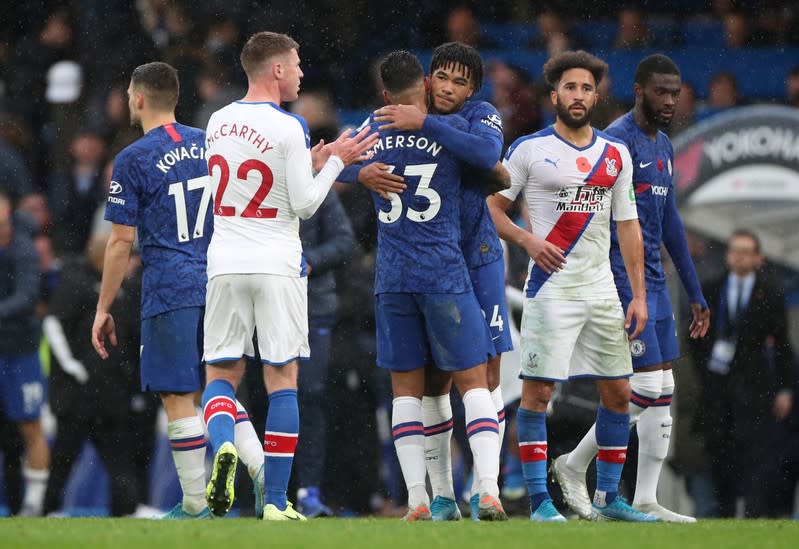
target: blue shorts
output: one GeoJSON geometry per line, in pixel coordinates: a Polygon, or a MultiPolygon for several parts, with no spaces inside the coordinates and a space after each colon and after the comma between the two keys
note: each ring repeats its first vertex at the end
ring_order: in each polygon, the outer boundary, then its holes
{"type": "Polygon", "coordinates": [[[38,351],[30,353],[14,355],[0,355],[0,396],[5,414],[10,421],[24,421],[39,419],[42,406],[46,398],[46,385],[39,357],[38,351]]]}
{"type": "Polygon", "coordinates": [[[469,271],[475,294],[489,328],[494,348],[493,356],[513,349],[510,327],[506,324],[509,319],[505,295],[505,278],[504,261],[502,258],[491,263],[474,268],[469,271]]]}
{"type": "Polygon", "coordinates": [[[490,333],[476,298],[473,292],[461,294],[429,294],[385,293],[376,295],[377,364],[392,371],[405,372],[415,370],[431,362],[439,369],[447,371],[465,370],[485,362],[494,353],[490,333]]]}
{"type": "MultiPolygon", "coordinates": [[[[667,287],[657,291],[647,291],[648,322],[643,331],[638,337],[630,342],[630,350],[632,357],[633,370],[677,360],[680,355],[675,321],[667,287]]],[[[626,315],[627,307],[632,298],[632,294],[629,288],[621,287],[618,291],[626,315]]]]}
{"type": "Polygon", "coordinates": [[[202,388],[203,379],[202,362],[203,330],[203,321],[204,307],[189,307],[168,312],[141,320],[141,381],[142,391],[173,393],[187,393],[196,391],[202,388]]]}

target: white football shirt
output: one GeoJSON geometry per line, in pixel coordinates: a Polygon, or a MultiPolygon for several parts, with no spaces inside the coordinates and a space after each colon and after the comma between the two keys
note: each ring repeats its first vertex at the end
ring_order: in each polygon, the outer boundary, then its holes
{"type": "Polygon", "coordinates": [[[519,139],[509,149],[503,162],[511,177],[511,187],[499,194],[513,201],[523,190],[530,215],[533,234],[558,246],[566,252],[566,263],[560,272],[547,274],[531,260],[526,290],[528,297],[569,300],[618,299],[609,260],[611,211],[615,221],[637,219],[635,196],[632,190],[632,163],[628,148],[620,141],[596,129],[589,146],[579,148],[566,141],[551,126],[539,132],[519,139]]]}
{"type": "Polygon", "coordinates": [[[210,118],[206,132],[206,154],[213,193],[214,230],[208,250],[208,277],[224,274],[271,274],[297,277],[306,275],[299,233],[299,218],[305,219],[316,211],[344,166],[339,157],[331,156],[322,171],[313,178],[309,131],[303,117],[288,113],[272,102],[250,102],[236,101],[215,112],[210,118]]]}

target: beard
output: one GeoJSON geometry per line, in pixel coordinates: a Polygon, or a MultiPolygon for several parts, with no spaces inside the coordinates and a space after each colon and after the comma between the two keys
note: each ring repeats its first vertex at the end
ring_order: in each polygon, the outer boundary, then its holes
{"type": "Polygon", "coordinates": [[[668,128],[674,116],[670,119],[665,119],[661,117],[659,112],[654,109],[644,97],[641,105],[644,116],[651,126],[654,127],[663,129],[668,128]]]}
{"type": "Polygon", "coordinates": [[[579,129],[589,124],[593,108],[589,108],[584,104],[585,110],[583,117],[577,118],[572,116],[567,106],[560,101],[559,97],[556,104],[556,113],[558,118],[568,127],[574,129],[579,129]]]}

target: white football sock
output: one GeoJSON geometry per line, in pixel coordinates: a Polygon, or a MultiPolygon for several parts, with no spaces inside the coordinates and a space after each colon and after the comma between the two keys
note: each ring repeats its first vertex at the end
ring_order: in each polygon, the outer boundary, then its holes
{"type": "MultiPolygon", "coordinates": [[[[498,423],[498,441],[500,457],[501,462],[501,458],[502,447],[506,426],[506,422],[504,418],[505,414],[505,407],[502,393],[501,386],[497,386],[494,390],[490,392],[493,404],[497,411],[498,423]]],[[[475,464],[473,467],[472,483],[470,495],[479,494],[480,488],[479,477],[479,473],[475,464]]]]}
{"type": "MultiPolygon", "coordinates": [[[[207,506],[205,498],[206,481],[205,476],[205,443],[194,449],[188,450],[172,450],[172,455],[176,468],[179,480],[183,493],[183,508],[185,512],[196,515],[204,510],[207,506]]],[[[205,435],[202,422],[198,416],[192,416],[173,421],[168,423],[167,432],[169,440],[189,439],[205,435]]]]}
{"type": "Polygon", "coordinates": [[[398,397],[393,400],[392,415],[392,427],[395,447],[408,492],[408,508],[414,508],[420,505],[429,505],[429,497],[426,491],[425,478],[426,480],[424,429],[422,419],[422,400],[412,397],[398,397]]]}
{"type": "Polygon", "coordinates": [[[23,477],[25,481],[25,490],[22,508],[36,516],[42,515],[43,503],[49,476],[49,471],[45,469],[41,470],[35,469],[31,469],[26,464],[23,468],[23,477]]]}
{"type": "Polygon", "coordinates": [[[239,458],[246,467],[249,475],[251,479],[255,479],[264,463],[264,459],[262,442],[257,434],[246,410],[241,403],[237,400],[237,416],[234,431],[234,441],[238,452],[239,458]]]}
{"type": "Polygon", "coordinates": [[[452,412],[449,394],[438,396],[424,396],[422,400],[422,413],[425,430],[425,455],[426,467],[432,488],[433,497],[440,496],[455,500],[452,472],[452,466],[450,446],[452,434],[452,412]]]}
{"type": "MultiPolygon", "coordinates": [[[[670,405],[656,405],[650,407],[640,416],[637,427],[639,443],[637,478],[634,500],[634,504],[657,503],[657,488],[662,466],[668,454],[672,424],[672,418],[670,414],[670,405]]],[[[671,370],[664,370],[663,375],[663,388],[661,398],[670,398],[673,391],[674,384],[671,370]]]]}
{"type": "Polygon", "coordinates": [[[468,436],[473,456],[475,466],[474,470],[480,481],[480,493],[498,497],[499,453],[497,416],[495,407],[488,389],[480,388],[467,391],[463,398],[468,436]]]}

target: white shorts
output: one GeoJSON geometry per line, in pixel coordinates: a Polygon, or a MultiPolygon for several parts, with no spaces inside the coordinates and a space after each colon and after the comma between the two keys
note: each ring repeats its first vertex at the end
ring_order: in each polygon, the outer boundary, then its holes
{"type": "Polygon", "coordinates": [[[584,301],[575,301],[525,298],[521,330],[521,369],[519,378],[542,381],[564,381],[570,378],[588,378],[611,379],[632,376],[632,364],[627,335],[624,329],[624,315],[619,299],[584,301]]]}
{"type": "Polygon", "coordinates": [[[253,334],[257,327],[258,347],[262,363],[278,366],[284,365],[296,359],[307,359],[310,355],[308,333],[307,278],[262,274],[226,274],[216,276],[210,279],[207,286],[206,307],[204,323],[204,356],[207,364],[237,360],[243,356],[254,357],[253,334]]]}

